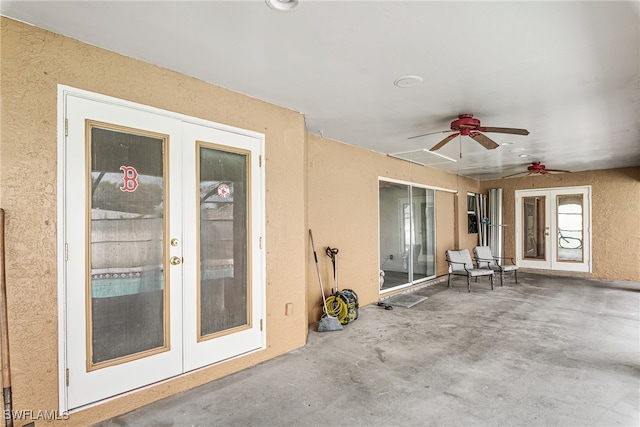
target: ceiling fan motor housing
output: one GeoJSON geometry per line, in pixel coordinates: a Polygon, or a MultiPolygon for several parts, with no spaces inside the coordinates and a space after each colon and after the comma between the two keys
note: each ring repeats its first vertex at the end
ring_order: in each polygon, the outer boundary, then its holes
{"type": "Polygon", "coordinates": [[[540,163],[541,162],[532,162],[532,165],[528,166],[528,170],[533,173],[542,174],[548,173],[545,165],[540,163]]]}
{"type": "Polygon", "coordinates": [[[451,122],[451,130],[459,132],[464,136],[469,136],[472,130],[480,130],[480,119],[474,118],[472,114],[460,114],[458,119],[451,122]]]}

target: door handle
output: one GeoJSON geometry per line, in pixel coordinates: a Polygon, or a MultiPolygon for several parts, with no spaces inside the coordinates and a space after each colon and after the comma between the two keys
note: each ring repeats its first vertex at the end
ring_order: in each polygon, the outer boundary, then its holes
{"type": "Polygon", "coordinates": [[[172,265],[177,265],[181,264],[182,261],[180,257],[174,256],[173,255],[170,259],[171,266],[172,265]]]}

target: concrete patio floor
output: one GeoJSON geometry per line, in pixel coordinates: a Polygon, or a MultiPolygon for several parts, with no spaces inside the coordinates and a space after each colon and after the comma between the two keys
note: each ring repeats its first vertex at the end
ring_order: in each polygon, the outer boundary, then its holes
{"type": "Polygon", "coordinates": [[[361,308],[357,320],[340,331],[319,333],[312,329],[305,347],[259,365],[98,424],[104,426],[493,426],[640,426],[640,283],[610,281],[520,273],[518,285],[510,278],[492,292],[486,279],[472,284],[472,293],[467,293],[465,278],[452,278],[452,289],[441,283],[415,291],[429,298],[411,308],[384,309],[374,304],[361,308]]]}

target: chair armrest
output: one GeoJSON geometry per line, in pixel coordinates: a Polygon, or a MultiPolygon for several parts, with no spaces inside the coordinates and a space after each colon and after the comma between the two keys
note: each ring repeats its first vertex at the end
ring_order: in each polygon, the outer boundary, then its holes
{"type": "Polygon", "coordinates": [[[480,258],[474,257],[475,264],[476,268],[481,268],[480,265],[480,263],[487,263],[487,267],[492,264],[496,264],[497,266],[497,263],[495,259],[480,258]]]}
{"type": "Polygon", "coordinates": [[[466,266],[466,263],[464,262],[459,262],[451,261],[447,259],[446,261],[450,264],[448,265],[455,264],[462,264],[465,271],[469,271],[466,266]]]}
{"type": "Polygon", "coordinates": [[[510,260],[513,265],[516,265],[515,261],[513,257],[500,257],[494,256],[494,259],[499,260],[510,260]]]}

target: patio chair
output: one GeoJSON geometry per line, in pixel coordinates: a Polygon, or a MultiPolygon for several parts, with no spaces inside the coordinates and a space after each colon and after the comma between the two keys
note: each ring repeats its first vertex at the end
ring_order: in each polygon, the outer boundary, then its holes
{"type": "Polygon", "coordinates": [[[481,269],[475,268],[468,250],[466,249],[460,250],[446,250],[446,260],[449,265],[448,281],[447,286],[451,288],[450,281],[450,275],[459,275],[467,277],[468,292],[471,292],[470,283],[470,278],[473,277],[477,278],[479,276],[489,276],[491,283],[491,289],[494,290],[493,279],[493,270],[489,269],[481,269]]]}
{"type": "Polygon", "coordinates": [[[489,269],[500,273],[500,283],[503,287],[504,272],[508,272],[513,271],[517,285],[517,273],[518,267],[512,257],[497,257],[492,255],[491,250],[488,246],[476,246],[474,249],[474,255],[476,262],[476,267],[480,269],[489,269]],[[504,260],[510,260],[511,264],[503,264],[504,260]],[[497,262],[501,260],[501,264],[497,262]]]}

